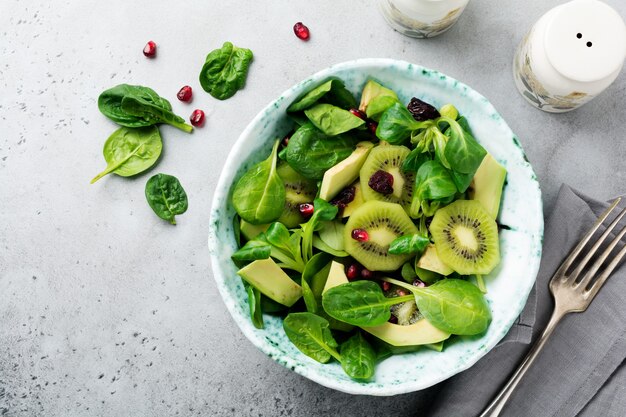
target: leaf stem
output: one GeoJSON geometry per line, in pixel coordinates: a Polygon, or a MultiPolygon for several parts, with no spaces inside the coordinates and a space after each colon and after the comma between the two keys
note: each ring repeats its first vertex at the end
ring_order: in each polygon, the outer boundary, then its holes
{"type": "Polygon", "coordinates": [[[187,133],[191,133],[193,130],[193,126],[189,125],[189,124],[173,121],[167,121],[166,123],[179,129],[187,133]]]}
{"type": "MultiPolygon", "coordinates": [[[[416,294],[423,290],[422,288],[414,286],[404,282],[394,279],[386,277],[383,277],[382,280],[396,285],[406,289],[410,291],[414,294],[416,294]]],[[[408,297],[413,297],[411,296],[405,296],[408,297]]]]}

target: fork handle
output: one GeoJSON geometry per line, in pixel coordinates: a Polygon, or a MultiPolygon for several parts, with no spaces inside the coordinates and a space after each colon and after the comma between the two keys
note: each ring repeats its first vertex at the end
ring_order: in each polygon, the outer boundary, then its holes
{"type": "Polygon", "coordinates": [[[553,332],[559,322],[566,314],[556,307],[547,325],[540,338],[534,344],[529,352],[506,384],[479,417],[495,417],[499,416],[514,390],[543,348],[546,342],[553,332]]]}

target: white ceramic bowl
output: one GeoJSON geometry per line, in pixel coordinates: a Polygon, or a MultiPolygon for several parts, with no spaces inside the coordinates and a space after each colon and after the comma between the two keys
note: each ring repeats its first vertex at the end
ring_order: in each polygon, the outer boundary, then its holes
{"type": "Polygon", "coordinates": [[[541,256],[543,229],[542,203],[538,181],[516,137],[487,99],[469,87],[438,72],[405,62],[387,59],[363,59],[339,64],[321,71],[292,87],[263,109],[246,127],[232,149],[220,177],[214,197],[210,220],[209,248],[215,281],[226,306],[242,331],[252,343],[279,363],[322,385],[348,393],[374,395],[394,395],[424,389],[467,369],[493,348],[506,334],[522,310],[536,278],[541,256]],[[499,219],[499,223],[509,227],[500,232],[502,262],[486,279],[489,292],[486,296],[492,312],[493,320],[487,332],[479,337],[466,337],[438,352],[426,350],[394,356],[378,364],[374,380],[367,382],[351,380],[337,363],[321,364],[304,355],[287,339],[282,327],[282,319],[265,315],[265,328],[260,330],[253,327],[249,317],[246,293],[230,257],[236,249],[232,224],[235,212],[230,202],[233,184],[253,164],[267,157],[274,140],[287,134],[293,125],[286,115],[286,107],[303,93],[331,76],[340,77],[357,98],[368,78],[374,78],[397,93],[402,102],[408,102],[412,96],[416,96],[438,107],[446,103],[453,103],[468,120],[476,138],[508,171],[499,219]]]}

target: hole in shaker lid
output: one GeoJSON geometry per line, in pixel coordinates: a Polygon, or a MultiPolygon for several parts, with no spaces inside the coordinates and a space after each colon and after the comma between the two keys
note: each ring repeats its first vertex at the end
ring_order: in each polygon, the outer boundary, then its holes
{"type": "Polygon", "coordinates": [[[592,42],[587,42],[586,45],[588,47],[592,47],[592,42]]]}
{"type": "Polygon", "coordinates": [[[582,37],[582,34],[581,33],[577,33],[576,37],[579,39],[583,38],[582,37]]]}

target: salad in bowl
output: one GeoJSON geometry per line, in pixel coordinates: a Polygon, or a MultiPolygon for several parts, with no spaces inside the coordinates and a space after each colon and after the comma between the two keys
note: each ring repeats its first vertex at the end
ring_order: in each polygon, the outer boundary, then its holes
{"type": "MultiPolygon", "coordinates": [[[[234,303],[238,324],[270,356],[323,384],[349,392],[383,394],[404,392],[429,386],[475,362],[504,335],[523,306],[538,266],[538,255],[527,250],[539,250],[542,228],[538,186],[526,184],[537,196],[528,210],[535,215],[530,225],[511,241],[508,235],[520,233],[516,224],[504,222],[508,189],[517,181],[519,166],[499,156],[497,145],[493,153],[474,124],[483,121],[464,112],[465,102],[433,100],[416,85],[408,95],[406,86],[398,89],[377,71],[360,73],[361,82],[355,94],[354,73],[338,71],[311,78],[284,104],[285,95],[270,107],[276,123],[270,135],[256,139],[268,144],[253,156],[254,161],[228,178],[227,192],[216,199],[222,210],[213,212],[213,218],[228,215],[228,226],[212,232],[211,252],[219,275],[227,262],[228,275],[220,278],[239,291],[226,291],[225,301],[234,303]],[[511,278],[502,273],[514,247],[530,243],[536,246],[526,248],[526,268],[531,277],[521,291],[509,292],[511,278]],[[503,315],[492,297],[505,293],[514,303],[515,314],[503,315]],[[405,370],[389,371],[410,358],[415,359],[413,376],[405,370]],[[224,254],[224,237],[233,243],[232,250],[224,254]],[[422,370],[440,354],[442,363],[422,370]],[[465,348],[471,359],[459,355],[459,348],[465,348]]],[[[533,174],[521,153],[522,165],[533,174]]]]}

